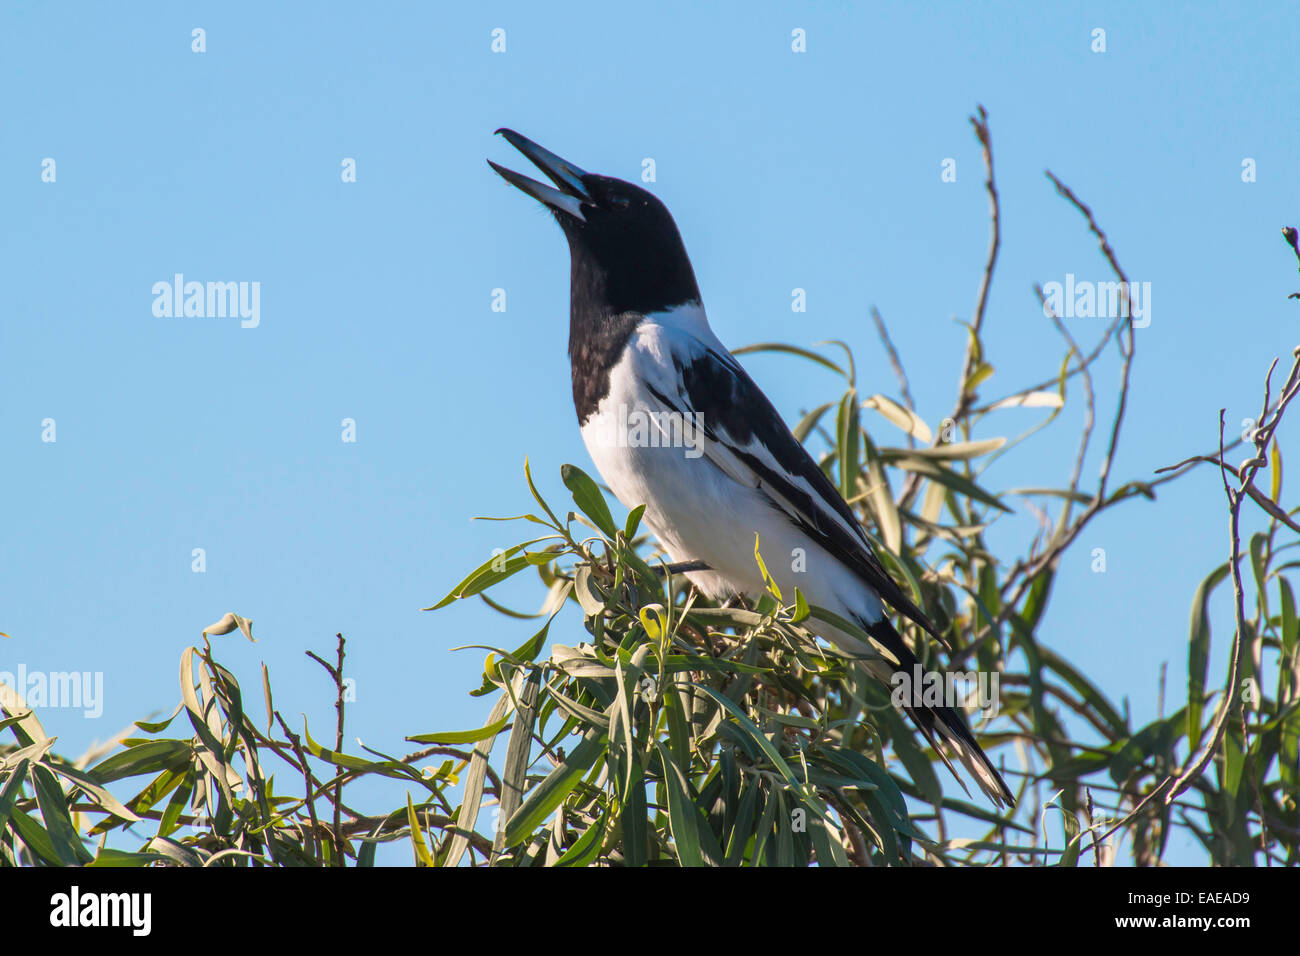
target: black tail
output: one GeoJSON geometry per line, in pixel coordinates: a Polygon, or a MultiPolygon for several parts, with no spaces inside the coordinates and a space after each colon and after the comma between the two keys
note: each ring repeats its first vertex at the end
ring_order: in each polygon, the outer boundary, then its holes
{"type": "Polygon", "coordinates": [[[904,709],[960,782],[948,758],[951,751],[972,774],[985,794],[999,806],[1013,806],[1015,801],[1010,789],[979,745],[963,716],[950,706],[929,706],[919,701],[923,685],[917,685],[916,678],[924,675],[918,660],[886,617],[864,627],[867,631],[895,661],[882,658],[869,665],[877,677],[889,683],[896,673],[907,676],[903,686],[910,692],[905,695],[904,709]]]}

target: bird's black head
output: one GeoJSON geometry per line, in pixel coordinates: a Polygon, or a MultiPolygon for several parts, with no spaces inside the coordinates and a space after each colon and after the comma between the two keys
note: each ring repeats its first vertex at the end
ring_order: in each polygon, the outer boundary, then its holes
{"type": "Polygon", "coordinates": [[[552,212],[568,239],[571,255],[571,311],[574,322],[598,322],[626,312],[654,313],[700,299],[699,290],[680,235],[669,211],[654,195],[636,185],[613,178],[587,173],[510,129],[497,130],[537,166],[555,184],[555,188],[488,161],[494,170],[510,183],[542,203],[552,212]]]}

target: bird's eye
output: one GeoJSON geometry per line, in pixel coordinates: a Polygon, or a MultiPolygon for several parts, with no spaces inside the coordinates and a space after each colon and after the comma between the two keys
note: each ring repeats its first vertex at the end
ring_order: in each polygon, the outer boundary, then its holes
{"type": "Polygon", "coordinates": [[[613,209],[621,211],[626,210],[630,204],[630,200],[625,196],[614,195],[609,197],[609,204],[613,209]]]}

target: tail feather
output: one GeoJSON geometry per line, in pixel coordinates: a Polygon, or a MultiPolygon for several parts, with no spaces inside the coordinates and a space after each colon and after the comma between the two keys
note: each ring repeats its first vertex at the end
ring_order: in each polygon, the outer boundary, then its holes
{"type": "MultiPolygon", "coordinates": [[[[963,716],[950,706],[930,706],[913,700],[904,704],[904,709],[960,783],[965,787],[949,759],[952,754],[967,768],[985,794],[998,806],[1015,806],[1014,796],[998,771],[981,748],[963,716]]],[[[895,661],[883,658],[869,665],[874,675],[888,683],[895,673],[904,673],[911,679],[919,662],[887,618],[883,616],[879,621],[864,625],[865,629],[895,661]]]]}

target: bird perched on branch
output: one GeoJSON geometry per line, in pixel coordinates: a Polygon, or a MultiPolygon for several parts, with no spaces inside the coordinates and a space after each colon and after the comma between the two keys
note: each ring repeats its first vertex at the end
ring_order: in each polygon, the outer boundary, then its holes
{"type": "MultiPolygon", "coordinates": [[[[554,184],[548,185],[488,161],[498,175],[547,207],[562,228],[571,253],[570,354],[573,398],[584,442],[601,476],[625,507],[645,504],[644,521],[674,561],[703,563],[708,569],[688,572],[689,579],[715,600],[764,593],[765,583],[755,557],[755,534],[767,555],[802,555],[802,573],[793,561],[776,562],[770,573],[779,587],[798,586],[808,602],[837,616],[869,637],[867,641],[823,620],[808,619],[813,630],[841,650],[859,657],[878,679],[921,674],[919,661],[886,616],[886,604],[943,642],[938,630],[884,569],[852,511],[750,377],[710,329],[689,258],[674,221],[664,204],[640,186],[587,172],[510,129],[499,132],[554,184]]],[[[903,706],[943,759],[954,753],[996,805],[1014,803],[1012,794],[959,713],[949,706],[930,706],[911,695],[903,706]]]]}

